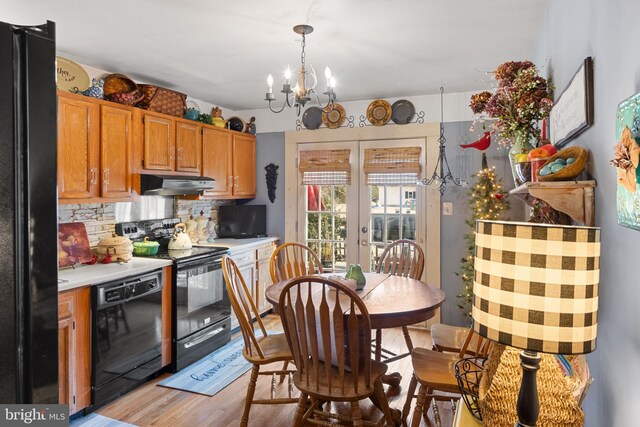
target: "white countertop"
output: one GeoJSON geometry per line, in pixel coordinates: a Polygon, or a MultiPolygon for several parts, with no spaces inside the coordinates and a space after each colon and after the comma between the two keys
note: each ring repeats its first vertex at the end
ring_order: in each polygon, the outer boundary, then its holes
{"type": "Polygon", "coordinates": [[[249,249],[253,246],[257,246],[270,243],[271,242],[280,239],[274,236],[268,236],[270,237],[252,238],[242,239],[226,238],[222,238],[216,239],[211,243],[199,244],[194,244],[194,246],[204,246],[202,247],[219,246],[228,247],[231,253],[249,249]]]}
{"type": "Polygon", "coordinates": [[[103,264],[97,263],[93,265],[81,265],[74,268],[66,268],[58,271],[58,291],[60,292],[83,286],[103,283],[127,277],[144,273],[173,264],[172,260],[164,260],[152,258],[135,257],[127,263],[117,263],[103,264]]]}

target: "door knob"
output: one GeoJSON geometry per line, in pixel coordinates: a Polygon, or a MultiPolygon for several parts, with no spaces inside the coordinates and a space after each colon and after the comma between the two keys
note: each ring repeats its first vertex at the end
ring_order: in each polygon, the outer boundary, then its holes
{"type": "Polygon", "coordinates": [[[366,239],[362,239],[364,240],[361,240],[361,245],[364,246],[368,246],[368,241],[366,239]]]}
{"type": "Polygon", "coordinates": [[[368,232],[368,228],[365,226],[364,225],[361,229],[362,233],[366,233],[368,232]]]}

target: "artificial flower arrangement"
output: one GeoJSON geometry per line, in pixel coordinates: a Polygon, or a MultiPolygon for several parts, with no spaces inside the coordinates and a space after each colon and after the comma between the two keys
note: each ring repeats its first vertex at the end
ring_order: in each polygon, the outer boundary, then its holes
{"type": "Polygon", "coordinates": [[[487,118],[492,119],[492,132],[498,136],[499,143],[506,147],[511,147],[516,141],[529,142],[534,141],[534,147],[538,144],[540,137],[538,122],[547,116],[553,107],[552,94],[553,87],[548,81],[539,75],[537,67],[531,61],[512,61],[501,64],[493,73],[498,85],[493,93],[486,91],[472,95],[470,106],[474,114],[481,114],[481,121],[487,118]]]}

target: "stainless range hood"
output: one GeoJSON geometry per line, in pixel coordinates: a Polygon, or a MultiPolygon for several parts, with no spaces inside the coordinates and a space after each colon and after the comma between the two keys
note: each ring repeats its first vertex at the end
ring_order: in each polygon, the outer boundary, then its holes
{"type": "Polygon", "coordinates": [[[202,195],[204,191],[214,189],[215,185],[215,181],[213,178],[205,177],[174,176],[160,175],[154,175],[140,174],[141,195],[167,196],[190,195],[202,195]]]}

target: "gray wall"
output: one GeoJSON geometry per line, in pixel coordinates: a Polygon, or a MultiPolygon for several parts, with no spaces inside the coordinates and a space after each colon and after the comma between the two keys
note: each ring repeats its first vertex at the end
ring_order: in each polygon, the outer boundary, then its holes
{"type": "MultiPolygon", "coordinates": [[[[447,156],[453,174],[467,180],[468,184],[466,188],[451,186],[447,187],[441,201],[453,203],[453,216],[441,215],[441,287],[445,291],[447,298],[441,309],[443,323],[454,325],[466,326],[470,322],[461,309],[457,307],[460,300],[457,296],[462,292],[463,286],[461,279],[454,274],[459,271],[461,258],[466,255],[466,243],[463,237],[470,229],[465,223],[470,214],[468,207],[468,195],[474,183],[472,175],[481,168],[482,152],[472,148],[462,149],[458,145],[476,141],[483,133],[480,128],[470,132],[471,122],[451,122],[445,124],[445,132],[447,156]]],[[[497,142],[493,142],[486,152],[489,166],[495,166],[497,176],[502,178],[502,186],[507,190],[513,188],[513,184],[507,156],[507,150],[498,148],[497,142]]],[[[524,209],[524,204],[516,199],[510,201],[517,218],[524,209]]],[[[426,175],[430,176],[433,171],[427,171],[426,175]]],[[[511,210],[506,216],[513,217],[511,210]]]]}
{"type": "MultiPolygon", "coordinates": [[[[456,296],[462,291],[462,281],[454,274],[459,270],[460,260],[465,254],[465,243],[462,236],[468,229],[464,222],[468,216],[467,201],[469,188],[448,187],[442,200],[453,202],[453,216],[442,216],[441,231],[442,235],[441,248],[441,268],[442,286],[448,298],[442,307],[442,321],[447,324],[462,325],[468,324],[468,320],[457,306],[459,300],[456,296]]],[[[250,204],[266,204],[268,220],[267,229],[268,233],[282,237],[284,233],[284,132],[257,134],[257,196],[250,204]],[[272,162],[280,166],[275,202],[273,206],[269,201],[264,177],[265,173],[264,167],[272,162]]],[[[481,168],[481,153],[474,149],[462,149],[457,145],[471,142],[483,135],[481,130],[470,132],[471,122],[453,122],[445,124],[445,136],[447,140],[447,154],[453,174],[467,179],[470,187],[473,183],[471,175],[481,168]]],[[[494,142],[487,152],[490,166],[495,165],[498,176],[504,177],[503,184],[506,189],[513,188],[513,182],[511,177],[505,150],[499,150],[494,142]]],[[[518,200],[512,200],[512,206],[517,218],[524,209],[524,204],[518,200]]],[[[425,174],[430,176],[433,171],[426,171],[425,174]]]]}
{"type": "Polygon", "coordinates": [[[602,228],[602,242],[598,342],[598,349],[587,357],[595,381],[583,405],[586,415],[586,426],[622,426],[635,425],[640,397],[640,371],[637,364],[640,360],[640,311],[637,306],[640,299],[640,281],[637,270],[633,267],[640,242],[640,233],[618,225],[616,213],[616,171],[607,163],[614,156],[616,107],[619,102],[640,91],[640,57],[637,53],[637,41],[640,37],[640,2],[636,0],[564,0],[551,2],[537,44],[534,59],[538,65],[549,64],[544,70],[552,76],[559,96],[586,56],[594,57],[595,95],[595,125],[572,143],[589,148],[591,152],[589,171],[597,182],[596,193],[596,224],[602,228]]]}
{"type": "Polygon", "coordinates": [[[283,238],[285,229],[284,219],[284,132],[274,132],[257,134],[256,139],[256,198],[247,204],[265,204],[267,207],[267,234],[283,238]],[[265,166],[271,163],[273,163],[279,166],[276,188],[276,198],[273,204],[269,200],[265,177],[266,173],[265,166]]]}

